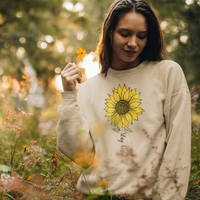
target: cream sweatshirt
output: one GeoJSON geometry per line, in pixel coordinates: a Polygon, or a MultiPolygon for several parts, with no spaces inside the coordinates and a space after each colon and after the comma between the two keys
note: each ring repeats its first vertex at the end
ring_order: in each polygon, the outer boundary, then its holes
{"type": "Polygon", "coordinates": [[[109,68],[107,76],[99,74],[81,84],[78,94],[75,92],[62,92],[62,103],[58,108],[59,121],[57,125],[57,141],[58,147],[62,153],[77,163],[90,166],[82,172],[77,185],[78,190],[82,193],[89,194],[90,192],[96,194],[103,194],[106,187],[113,195],[130,195],[131,199],[138,198],[152,198],[152,200],[180,200],[185,198],[187,191],[191,166],[190,162],[191,146],[191,106],[190,93],[182,69],[176,62],[168,60],[157,62],[145,61],[135,68],[118,71],[109,68]]]}

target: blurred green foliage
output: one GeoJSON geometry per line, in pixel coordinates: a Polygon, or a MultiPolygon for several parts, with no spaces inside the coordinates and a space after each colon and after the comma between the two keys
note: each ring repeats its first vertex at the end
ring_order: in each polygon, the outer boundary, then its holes
{"type": "MultiPolygon", "coordinates": [[[[20,1],[10,0],[2,0],[0,6],[0,60],[1,76],[5,74],[14,75],[19,80],[21,76],[21,70],[24,66],[23,58],[28,58],[37,73],[38,78],[42,78],[44,86],[48,86],[48,80],[52,78],[55,74],[54,69],[58,67],[62,68],[70,61],[76,62],[76,50],[82,47],[88,52],[95,51],[103,17],[113,0],[89,0],[71,0],[66,1],[60,0],[37,0],[33,1],[27,0],[20,1]]],[[[167,49],[169,56],[181,65],[186,75],[190,87],[200,84],[200,39],[199,35],[200,29],[200,4],[199,0],[193,0],[191,4],[186,0],[149,0],[158,13],[165,36],[167,49]]]]}

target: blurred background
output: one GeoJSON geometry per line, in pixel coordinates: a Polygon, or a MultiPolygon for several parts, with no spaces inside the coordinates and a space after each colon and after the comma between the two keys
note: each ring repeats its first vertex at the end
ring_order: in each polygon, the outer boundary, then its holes
{"type": "MultiPolygon", "coordinates": [[[[84,75],[84,81],[93,76],[99,72],[98,64],[93,62],[94,52],[98,42],[99,33],[104,16],[113,0],[48,0],[1,0],[0,7],[0,93],[3,94],[13,100],[15,109],[27,109],[27,104],[42,111],[52,110],[48,114],[48,118],[57,116],[56,110],[61,101],[60,92],[62,88],[60,73],[68,62],[76,62],[81,69],[84,75]],[[76,52],[79,48],[85,49],[87,53],[85,58],[79,59],[76,52]]],[[[159,17],[162,29],[164,33],[166,44],[166,49],[170,58],[179,63],[183,69],[190,88],[198,88],[200,82],[200,0],[147,0],[155,9],[159,17]]],[[[51,128],[51,122],[45,125],[51,128]]],[[[196,95],[197,101],[199,100],[196,95]]]]}

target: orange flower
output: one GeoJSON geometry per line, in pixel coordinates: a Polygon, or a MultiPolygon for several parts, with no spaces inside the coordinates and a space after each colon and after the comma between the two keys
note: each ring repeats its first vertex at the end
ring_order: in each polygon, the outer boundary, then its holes
{"type": "Polygon", "coordinates": [[[30,176],[29,175],[28,180],[32,180],[32,177],[30,176]]]}
{"type": "Polygon", "coordinates": [[[85,168],[91,167],[90,166],[94,168],[98,168],[100,165],[100,160],[99,156],[98,156],[93,153],[88,153],[88,154],[80,152],[78,152],[74,154],[73,157],[73,158],[75,162],[76,163],[82,167],[85,168]]]}
{"type": "Polygon", "coordinates": [[[26,146],[22,146],[23,148],[27,149],[31,148],[29,147],[25,145],[26,146]]]}
{"type": "Polygon", "coordinates": [[[25,154],[26,150],[30,148],[31,147],[29,147],[25,145],[26,146],[21,146],[24,148],[24,152],[25,154]]]}
{"type": "Polygon", "coordinates": [[[42,191],[40,191],[39,196],[39,197],[45,192],[42,191]]]}
{"type": "Polygon", "coordinates": [[[196,184],[199,184],[200,182],[200,181],[197,181],[196,184]]]}
{"type": "Polygon", "coordinates": [[[52,157],[54,157],[54,154],[51,154],[52,157]]]}
{"type": "Polygon", "coordinates": [[[84,59],[86,51],[81,48],[75,52],[78,54],[79,54],[78,57],[79,58],[83,57],[84,59]]]}
{"type": "Polygon", "coordinates": [[[100,181],[96,184],[98,184],[98,186],[103,187],[103,186],[107,186],[109,182],[110,181],[100,181]]]}

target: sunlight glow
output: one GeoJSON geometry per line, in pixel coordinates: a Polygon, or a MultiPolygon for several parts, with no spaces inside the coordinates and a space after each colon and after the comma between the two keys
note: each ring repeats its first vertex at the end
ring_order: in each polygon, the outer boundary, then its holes
{"type": "Polygon", "coordinates": [[[56,67],[54,71],[56,72],[54,73],[61,73],[61,68],[60,67],[56,67]]]}
{"type": "Polygon", "coordinates": [[[24,37],[20,37],[19,39],[20,43],[25,43],[26,42],[26,38],[24,37]]]}
{"type": "Polygon", "coordinates": [[[185,1],[187,5],[190,5],[194,3],[194,0],[187,0],[185,1]]]}
{"type": "Polygon", "coordinates": [[[63,42],[61,41],[56,41],[55,46],[57,51],[61,53],[64,52],[65,48],[63,42]]]}
{"type": "Polygon", "coordinates": [[[41,44],[41,48],[44,49],[48,48],[47,47],[47,43],[46,42],[42,42],[41,44]]]}
{"type": "Polygon", "coordinates": [[[166,48],[168,52],[171,52],[175,50],[178,45],[178,41],[179,40],[175,39],[171,41],[169,46],[166,48]]]}
{"type": "Polygon", "coordinates": [[[188,36],[187,35],[183,35],[180,37],[180,41],[184,44],[186,44],[188,40],[188,36]]]}
{"type": "Polygon", "coordinates": [[[163,30],[167,27],[168,23],[167,21],[162,21],[160,25],[161,25],[161,29],[163,30]]]}
{"type": "Polygon", "coordinates": [[[77,38],[78,40],[82,40],[83,38],[83,32],[81,31],[80,30],[77,34],[77,38]]]}
{"type": "Polygon", "coordinates": [[[62,84],[61,75],[56,75],[54,78],[55,82],[54,80],[54,85],[56,86],[57,90],[62,91],[63,89],[62,84]]]}
{"type": "Polygon", "coordinates": [[[83,10],[84,8],[83,4],[79,2],[75,4],[73,11],[75,12],[79,12],[83,10]]]}
{"type": "Polygon", "coordinates": [[[95,55],[94,52],[90,52],[92,53],[86,55],[83,59],[83,61],[84,62],[80,63],[80,66],[86,69],[85,72],[87,79],[88,79],[96,75],[100,72],[98,63],[97,62],[93,62],[93,59],[95,55]]]}
{"type": "Polygon", "coordinates": [[[74,6],[72,6],[74,5],[70,2],[67,1],[63,3],[63,7],[67,9],[68,10],[72,11],[74,6]]]}
{"type": "Polygon", "coordinates": [[[21,18],[23,16],[22,12],[17,12],[16,15],[17,18],[21,18]]]}
{"type": "Polygon", "coordinates": [[[47,35],[46,34],[45,39],[48,43],[51,43],[53,41],[53,37],[49,35],[47,35]]]}
{"type": "Polygon", "coordinates": [[[80,2],[79,2],[74,5],[72,5],[74,4],[68,1],[67,1],[63,3],[63,7],[70,11],[77,12],[79,12],[83,10],[84,8],[83,4],[80,2]]]}
{"type": "Polygon", "coordinates": [[[17,56],[18,58],[22,58],[25,52],[25,49],[23,47],[19,47],[17,51],[17,56]]]}

